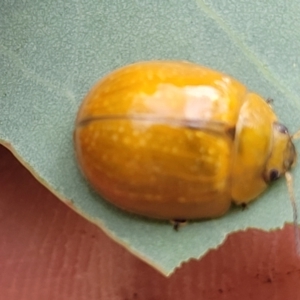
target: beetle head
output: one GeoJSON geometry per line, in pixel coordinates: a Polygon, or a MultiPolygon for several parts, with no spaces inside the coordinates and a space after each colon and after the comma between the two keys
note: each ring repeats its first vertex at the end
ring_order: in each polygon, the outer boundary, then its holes
{"type": "Polygon", "coordinates": [[[296,162],[296,156],[297,156],[294,144],[293,143],[291,135],[289,133],[287,128],[283,125],[279,123],[275,122],[273,125],[273,135],[272,146],[269,158],[267,162],[264,174],[264,178],[267,183],[273,182],[282,176],[294,166],[296,162]]]}

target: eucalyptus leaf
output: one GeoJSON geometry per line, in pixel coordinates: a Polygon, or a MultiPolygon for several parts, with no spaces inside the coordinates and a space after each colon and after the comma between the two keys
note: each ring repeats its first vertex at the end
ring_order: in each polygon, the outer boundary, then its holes
{"type": "MultiPolygon", "coordinates": [[[[300,109],[300,2],[296,0],[251,1],[175,0],[154,1],[146,0],[54,0],[47,1],[31,0],[2,0],[0,8],[0,138],[33,173],[44,184],[62,200],[87,219],[97,224],[113,238],[166,275],[170,273],[183,262],[193,258],[199,258],[213,248],[217,248],[230,233],[251,228],[266,230],[280,228],[287,222],[292,222],[292,212],[284,179],[275,184],[246,210],[234,208],[225,216],[219,219],[193,222],[175,232],[169,223],[146,219],[123,212],[101,199],[89,186],[80,173],[75,159],[72,139],[75,116],[83,97],[97,80],[117,67],[140,60],[161,59],[189,60],[230,74],[264,97],[274,99],[273,105],[281,120],[292,132],[300,127],[299,115],[300,109]]],[[[296,198],[300,199],[299,166],[294,170],[296,198]]]]}

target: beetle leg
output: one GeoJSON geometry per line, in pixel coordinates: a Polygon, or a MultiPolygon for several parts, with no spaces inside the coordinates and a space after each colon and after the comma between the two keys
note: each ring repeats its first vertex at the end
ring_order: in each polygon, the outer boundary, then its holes
{"type": "Polygon", "coordinates": [[[241,206],[243,211],[248,208],[248,204],[246,203],[241,203],[241,206]]]}
{"type": "Polygon", "coordinates": [[[178,231],[180,227],[181,227],[187,224],[187,220],[183,219],[173,219],[175,220],[170,220],[171,224],[173,225],[173,229],[176,231],[178,231]]]}

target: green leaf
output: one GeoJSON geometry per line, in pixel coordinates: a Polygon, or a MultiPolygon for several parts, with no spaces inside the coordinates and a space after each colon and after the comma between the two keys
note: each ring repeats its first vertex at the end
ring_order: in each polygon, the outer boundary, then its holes
{"type": "MultiPolygon", "coordinates": [[[[169,59],[188,60],[214,68],[232,75],[263,96],[273,98],[275,111],[292,132],[299,128],[300,96],[300,2],[296,0],[251,1],[175,0],[156,1],[144,0],[92,0],[12,1],[7,0],[1,2],[0,13],[0,109],[0,138],[3,144],[9,147],[39,179],[61,199],[86,218],[97,224],[118,242],[165,274],[169,274],[184,261],[202,256],[210,249],[218,247],[230,232],[252,228],[267,230],[283,227],[284,223],[292,221],[292,213],[285,182],[281,181],[272,187],[245,211],[236,208],[224,217],[214,220],[193,222],[176,233],[168,223],[145,219],[125,213],[100,199],[89,187],[78,170],[74,155],[72,136],[75,116],[80,102],[91,86],[101,77],[116,68],[135,61],[154,59],[169,59]]],[[[294,171],[296,197],[300,199],[299,170],[299,166],[294,171]]]]}

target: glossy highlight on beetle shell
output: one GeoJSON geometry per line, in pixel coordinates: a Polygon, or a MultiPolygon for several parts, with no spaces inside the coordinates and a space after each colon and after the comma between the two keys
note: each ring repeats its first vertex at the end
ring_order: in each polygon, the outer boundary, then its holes
{"type": "Polygon", "coordinates": [[[278,177],[285,173],[294,162],[296,153],[288,133],[282,133],[276,128],[277,118],[269,104],[257,94],[248,92],[245,86],[234,79],[219,72],[187,62],[169,61],[148,61],[126,66],[111,73],[98,82],[87,95],[78,112],[74,137],[77,157],[83,173],[95,189],[107,200],[121,208],[131,212],[150,217],[166,219],[192,219],[217,217],[223,215],[229,208],[232,201],[238,204],[248,203],[262,193],[274,176],[274,170],[278,172],[278,177]]]}

